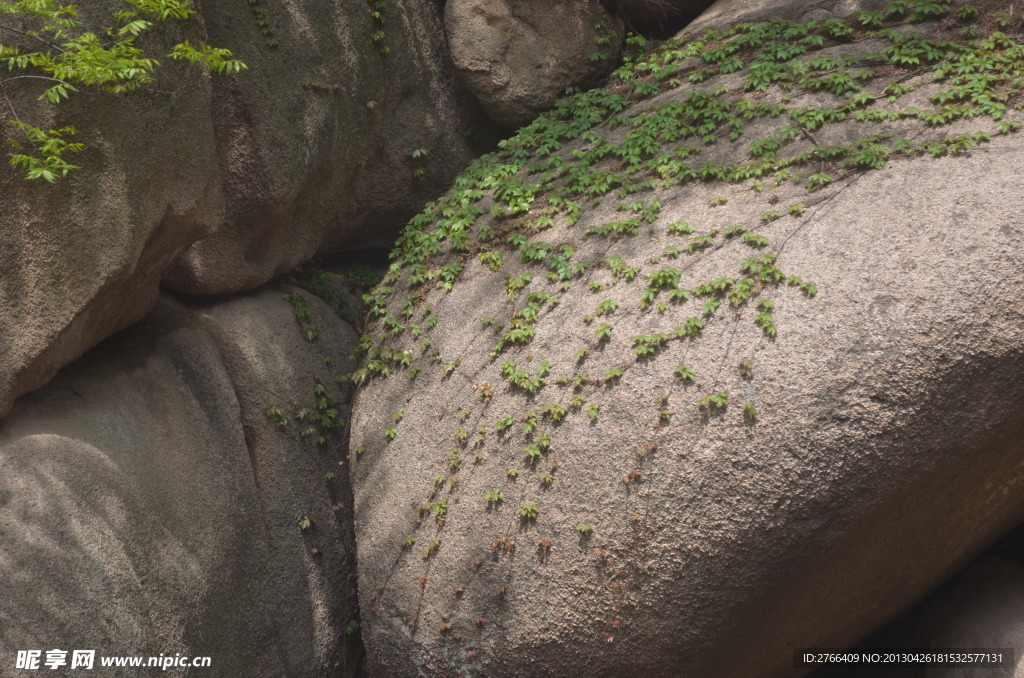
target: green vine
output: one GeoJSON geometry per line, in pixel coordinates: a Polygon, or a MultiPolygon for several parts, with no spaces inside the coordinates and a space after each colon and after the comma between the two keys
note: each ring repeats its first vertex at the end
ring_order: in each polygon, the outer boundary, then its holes
{"type": "Polygon", "coordinates": [[[246,0],[251,10],[257,26],[264,37],[266,46],[270,48],[275,48],[278,44],[275,34],[267,19],[267,13],[260,0],[246,0]]]}
{"type": "Polygon", "coordinates": [[[370,15],[373,25],[373,29],[370,36],[372,43],[380,54],[385,55],[390,54],[390,47],[384,43],[386,35],[384,30],[384,26],[386,22],[385,14],[386,6],[386,0],[367,0],[370,7],[370,15]]]}

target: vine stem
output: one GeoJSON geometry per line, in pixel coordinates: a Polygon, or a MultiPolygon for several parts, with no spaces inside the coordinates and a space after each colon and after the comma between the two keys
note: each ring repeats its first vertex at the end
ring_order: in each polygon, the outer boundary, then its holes
{"type": "Polygon", "coordinates": [[[0,81],[0,84],[4,84],[18,80],[25,79],[35,79],[58,83],[69,87],[76,91],[77,90],[71,83],[61,79],[46,76],[30,75],[19,75],[0,81]]]}
{"type": "Polygon", "coordinates": [[[20,118],[15,107],[7,94],[5,84],[4,86],[5,81],[0,81],[0,92],[2,92],[5,99],[7,103],[16,122],[21,123],[20,118]]]}
{"type": "Polygon", "coordinates": [[[36,35],[32,35],[25,31],[23,31],[6,26],[0,25],[0,30],[3,30],[26,37],[34,39],[63,53],[67,53],[67,50],[56,44],[46,40],[36,35]]]}

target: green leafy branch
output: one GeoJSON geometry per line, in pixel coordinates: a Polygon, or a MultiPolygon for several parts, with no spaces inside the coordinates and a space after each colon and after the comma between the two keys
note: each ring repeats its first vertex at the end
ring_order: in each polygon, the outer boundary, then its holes
{"type": "MultiPolygon", "coordinates": [[[[37,85],[45,87],[36,99],[57,105],[82,88],[97,88],[110,94],[122,94],[153,83],[160,62],[145,53],[135,42],[153,29],[155,21],[186,20],[194,14],[190,0],[122,0],[124,7],[111,15],[115,25],[89,30],[79,18],[77,4],[60,5],[54,0],[0,1],[0,17],[7,15],[19,20],[21,28],[0,24],[0,35],[14,42],[0,42],[0,60],[13,75],[0,80],[0,94],[11,115],[9,122],[22,133],[32,151],[10,153],[9,165],[24,170],[26,179],[42,179],[52,183],[78,167],[64,159],[62,154],[81,152],[83,145],[65,140],[78,132],[73,126],[47,130],[22,121],[8,93],[11,87],[37,85]]],[[[173,46],[168,54],[170,58],[205,67],[218,74],[235,74],[247,67],[228,50],[203,44],[194,47],[186,40],[173,46]]]]}
{"type": "Polygon", "coordinates": [[[10,122],[21,130],[27,139],[38,150],[38,155],[15,153],[10,154],[10,165],[22,168],[26,172],[25,177],[30,180],[41,178],[50,183],[54,183],[57,179],[66,176],[70,171],[79,167],[68,162],[62,157],[64,153],[79,153],[84,145],[80,143],[70,143],[61,137],[73,135],[76,131],[72,126],[46,132],[38,128],[15,120],[10,122]]]}

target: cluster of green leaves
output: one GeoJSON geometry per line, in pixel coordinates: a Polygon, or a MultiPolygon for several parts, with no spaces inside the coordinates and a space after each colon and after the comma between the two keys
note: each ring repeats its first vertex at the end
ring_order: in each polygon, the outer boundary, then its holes
{"type": "MultiPolygon", "coordinates": [[[[123,7],[112,14],[112,25],[98,27],[84,26],[75,4],[60,4],[55,0],[17,0],[0,2],[0,14],[15,17],[14,25],[0,25],[0,60],[13,75],[0,79],[0,90],[6,91],[15,85],[43,87],[38,100],[58,104],[81,90],[94,89],[113,94],[122,94],[152,84],[160,64],[139,45],[153,29],[156,22],[185,20],[195,13],[189,0],[121,0],[123,7]]],[[[10,165],[24,169],[26,179],[41,179],[53,183],[78,167],[69,162],[64,154],[81,152],[83,144],[66,141],[78,131],[72,126],[46,130],[23,121],[8,95],[3,99],[11,115],[10,124],[21,133],[30,150],[10,154],[10,165]]],[[[227,50],[185,40],[171,47],[168,56],[173,59],[204,66],[217,74],[235,74],[246,67],[227,50]]]]}
{"type": "Polygon", "coordinates": [[[37,127],[13,119],[11,123],[22,132],[25,138],[35,149],[34,154],[10,153],[9,164],[24,170],[26,180],[43,179],[52,184],[59,178],[63,178],[72,170],[80,168],[66,160],[63,153],[79,153],[84,147],[83,143],[69,142],[62,137],[66,135],[70,136],[78,132],[74,127],[67,127],[45,131],[37,127]]]}
{"type": "Polygon", "coordinates": [[[378,52],[383,55],[390,54],[390,48],[384,43],[385,37],[385,33],[383,28],[385,23],[385,17],[384,12],[386,8],[386,0],[367,0],[370,8],[370,16],[373,23],[373,29],[371,33],[371,40],[378,52]]]}
{"type": "Polygon", "coordinates": [[[536,376],[528,370],[518,367],[514,361],[510,360],[506,360],[500,364],[501,373],[511,385],[522,390],[527,393],[532,394],[537,393],[545,383],[545,378],[550,370],[550,365],[543,361],[539,367],[536,376]]]}
{"type": "Polygon", "coordinates": [[[492,356],[500,355],[508,346],[516,344],[523,345],[529,344],[533,339],[535,332],[534,326],[545,306],[552,308],[556,306],[560,300],[558,296],[552,293],[544,291],[538,291],[528,295],[526,305],[511,314],[508,324],[508,329],[501,337],[492,350],[492,356]]]}
{"type": "Polygon", "coordinates": [[[673,369],[673,374],[678,378],[685,382],[693,382],[697,378],[693,369],[683,364],[678,364],[673,369]]]}
{"type": "Polygon", "coordinates": [[[653,357],[660,349],[664,345],[668,343],[672,336],[667,333],[656,333],[649,335],[638,335],[633,337],[633,345],[634,351],[638,358],[644,358],[653,357]]]}
{"type": "Polygon", "coordinates": [[[266,10],[263,6],[260,0],[246,0],[252,11],[255,22],[260,32],[264,36],[265,44],[272,49],[279,45],[273,30],[268,21],[266,10]]]}
{"type": "Polygon", "coordinates": [[[327,445],[332,433],[344,427],[345,423],[339,412],[339,398],[329,394],[326,385],[318,379],[314,379],[313,397],[314,407],[312,412],[304,408],[289,413],[277,405],[265,409],[265,415],[280,431],[285,432],[295,429],[301,440],[312,440],[319,446],[327,445]]]}
{"type": "MultiPolygon", "coordinates": [[[[386,337],[375,337],[371,334],[364,334],[361,340],[357,346],[357,350],[366,350],[362,365],[347,378],[355,384],[362,384],[373,376],[388,377],[400,368],[409,368],[414,360],[412,350],[392,348],[382,343],[386,337]]],[[[437,353],[432,353],[431,357],[436,357],[437,353]]]]}
{"type": "MultiPolygon", "coordinates": [[[[351,281],[362,280],[360,286],[365,287],[371,286],[380,279],[372,270],[364,266],[356,268],[349,272],[351,276],[341,273],[330,272],[320,267],[319,262],[315,260],[298,267],[290,273],[283,277],[281,281],[300,287],[320,298],[345,319],[354,324],[357,320],[355,310],[339,289],[339,284],[351,281]]],[[[298,316],[300,310],[308,318],[309,308],[305,300],[294,300],[286,297],[298,316]]]]}
{"type": "Polygon", "coordinates": [[[307,341],[312,342],[318,338],[319,334],[318,326],[312,322],[312,310],[307,300],[299,294],[289,292],[282,295],[283,300],[291,306],[297,323],[301,326],[304,335],[307,341]]]}
{"type": "Polygon", "coordinates": [[[556,423],[563,421],[568,411],[567,407],[565,405],[558,403],[547,403],[541,407],[541,414],[551,420],[551,422],[556,423]]]}
{"type": "Polygon", "coordinates": [[[524,520],[532,520],[536,519],[539,513],[539,506],[534,502],[525,502],[516,509],[516,516],[524,520]]]}
{"type": "Polygon", "coordinates": [[[724,391],[712,395],[701,397],[699,401],[700,406],[714,412],[724,410],[728,404],[728,393],[724,391]]]}

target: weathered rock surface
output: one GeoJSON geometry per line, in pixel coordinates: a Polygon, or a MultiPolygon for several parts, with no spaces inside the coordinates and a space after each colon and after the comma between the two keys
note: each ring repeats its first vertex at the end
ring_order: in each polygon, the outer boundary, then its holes
{"type": "MultiPolygon", "coordinates": [[[[74,124],[89,147],[72,161],[83,167],[56,186],[28,184],[9,168],[0,172],[0,413],[7,412],[14,398],[36,388],[101,339],[141,318],[155,304],[159,284],[188,293],[217,294],[252,289],[321,251],[388,243],[401,223],[441,190],[475,153],[463,132],[486,118],[459,83],[444,46],[442,19],[435,3],[388,1],[383,24],[373,19],[366,3],[332,3],[321,0],[291,0],[265,7],[276,48],[269,47],[249,9],[234,2],[205,2],[202,17],[167,29],[166,47],[183,38],[231,48],[250,68],[235,77],[212,77],[173,64],[164,68],[155,89],[120,97],[84,93],[61,105],[55,118],[35,100],[41,91],[20,81],[5,88],[24,121],[52,127],[74,124]]],[[[83,16],[100,26],[109,24],[113,1],[82,6],[83,16]]]]}
{"type": "Polygon", "coordinates": [[[866,10],[878,11],[890,4],[887,0],[829,0],[825,2],[811,2],[805,0],[717,0],[706,9],[684,29],[684,33],[693,33],[703,30],[709,26],[719,26],[736,22],[753,21],[769,21],[776,18],[784,17],[791,20],[805,21],[826,19],[834,17],[845,17],[856,11],[866,10]]]}
{"type": "Polygon", "coordinates": [[[40,391],[23,398],[0,426],[0,605],[0,653],[12,670],[16,650],[93,649],[100,655],[211,656],[212,668],[168,671],[168,675],[319,676],[350,675],[355,649],[342,631],[356,613],[352,535],[340,432],[322,449],[276,429],[263,412],[274,404],[291,413],[303,407],[314,413],[314,375],[333,391],[321,354],[333,354],[340,365],[353,344],[354,332],[325,305],[306,293],[322,337],[314,344],[307,343],[280,291],[264,291],[211,304],[178,302],[165,298],[143,322],[106,341],[40,391]],[[297,518],[311,512],[319,518],[314,528],[300,534],[297,518]],[[327,471],[336,471],[339,479],[325,480],[327,471]]]}
{"type": "Polygon", "coordinates": [[[474,101],[460,87],[444,42],[443,25],[437,3],[412,0],[389,1],[381,12],[383,21],[374,20],[367,3],[336,3],[323,0],[291,0],[266,9],[277,46],[267,50],[251,17],[231,2],[204,6],[204,20],[210,42],[238,47],[238,54],[250,67],[242,77],[212,81],[211,109],[227,213],[218,230],[183,253],[163,278],[166,286],[189,293],[218,294],[253,288],[309,259],[315,253],[343,248],[389,245],[401,224],[448,185],[452,177],[476,154],[467,136],[484,119],[474,101]]]}
{"type": "MultiPolygon", "coordinates": [[[[145,91],[120,100],[100,95],[77,97],[59,107],[58,116],[39,121],[35,114],[45,113],[34,100],[40,92],[31,87],[8,85],[4,92],[17,104],[21,120],[56,128],[73,123],[89,145],[73,162],[84,167],[56,185],[25,182],[18,172],[4,165],[0,173],[0,416],[8,411],[14,398],[47,382],[59,369],[105,337],[142,317],[156,303],[160,276],[180,250],[213,231],[224,216],[213,131],[209,116],[210,84],[205,74],[171,67],[161,80],[161,86],[183,94],[173,97],[145,91]]],[[[102,8],[89,4],[81,12],[100,20],[102,8]]],[[[200,28],[193,26],[187,37],[199,39],[200,28]]]]}
{"type": "Polygon", "coordinates": [[[781,58],[784,88],[747,86],[754,55],[798,43],[780,34],[791,26],[743,29],[741,49],[695,58],[723,43],[670,45],[629,81],[576,99],[559,120],[544,116],[506,145],[504,153],[472,166],[435,210],[410,226],[372,312],[379,325],[367,332],[367,383],[357,396],[352,444],[365,449],[353,470],[363,629],[374,675],[573,676],[712,676],[792,676],[794,647],[846,647],[902,611],[955,572],[1024,514],[1024,340],[1023,195],[1008,179],[1022,172],[1018,138],[994,135],[1021,115],[1011,110],[1002,129],[981,114],[943,126],[933,96],[953,85],[878,59],[916,44],[905,35],[937,36],[934,23],[902,24],[883,39],[831,24],[804,28],[822,43],[795,57],[823,65],[788,79],[789,55],[781,58]],[[816,78],[844,72],[845,68],[869,70],[840,94],[827,94],[816,78]],[[669,85],[701,67],[712,70],[698,91],[669,85]],[[890,100],[880,93],[895,83],[907,89],[890,100]],[[619,94],[633,102],[618,120],[619,94]],[[587,119],[616,121],[586,128],[587,119]]]}
{"type": "Polygon", "coordinates": [[[539,3],[527,0],[451,0],[445,4],[445,28],[455,66],[465,84],[476,96],[492,119],[509,128],[522,126],[553,105],[568,87],[588,86],[608,72],[621,52],[623,35],[622,21],[611,16],[599,2],[582,3],[575,0],[539,3]]]}

